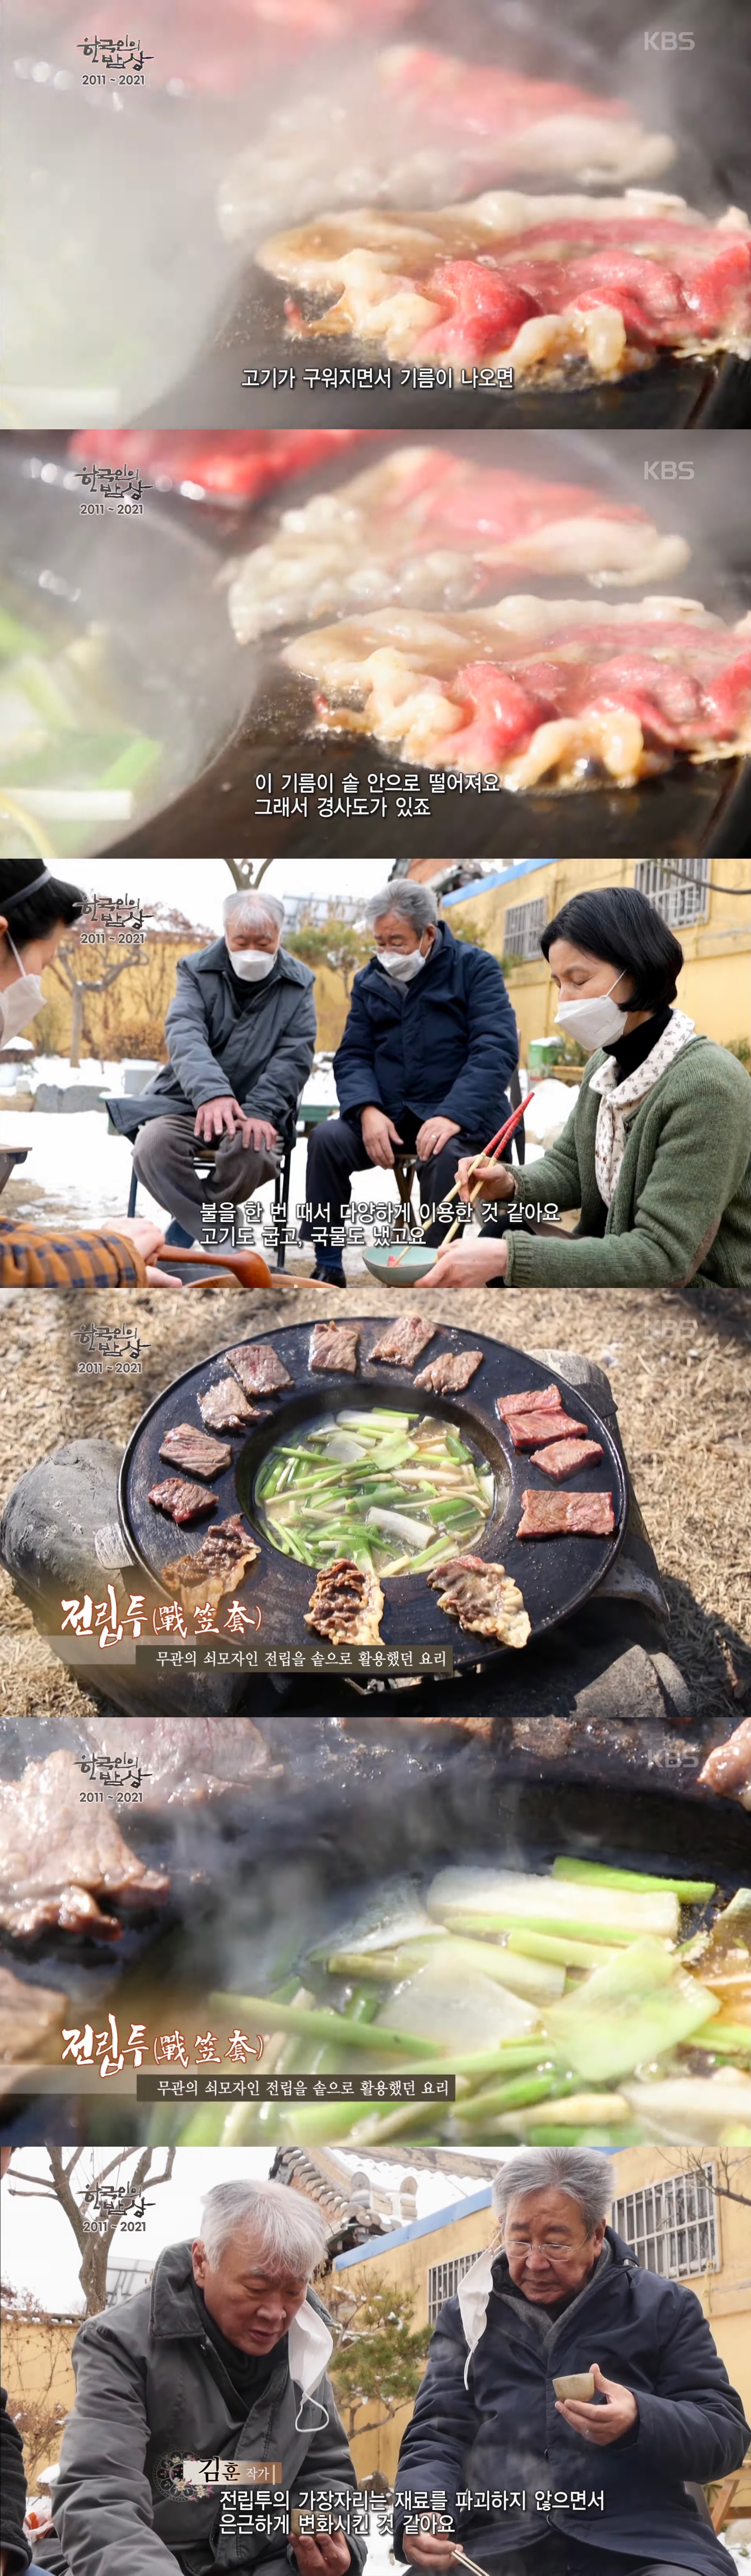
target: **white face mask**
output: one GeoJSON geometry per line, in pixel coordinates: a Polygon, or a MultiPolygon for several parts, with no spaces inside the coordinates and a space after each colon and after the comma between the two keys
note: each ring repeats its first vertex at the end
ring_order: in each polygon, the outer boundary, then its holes
{"type": "Polygon", "coordinates": [[[559,1005],[555,1025],[559,1026],[578,1043],[593,1050],[616,1042],[623,1035],[628,1015],[628,1008],[619,1008],[610,997],[623,977],[619,975],[607,993],[559,1005]]]}
{"type": "Polygon", "coordinates": [[[394,980],[404,983],[411,982],[428,961],[419,949],[414,952],[404,955],[391,952],[376,952],[378,962],[394,980]]]}
{"type": "Polygon", "coordinates": [[[24,973],[22,960],[8,931],[6,935],[14,957],[21,968],[21,978],[0,993],[0,1042],[7,1045],[44,1006],[44,996],[40,979],[24,973]]]}
{"type": "Polygon", "coordinates": [[[250,983],[260,982],[270,974],[276,961],[276,953],[269,955],[254,951],[234,952],[227,950],[234,973],[241,979],[250,983]]]}

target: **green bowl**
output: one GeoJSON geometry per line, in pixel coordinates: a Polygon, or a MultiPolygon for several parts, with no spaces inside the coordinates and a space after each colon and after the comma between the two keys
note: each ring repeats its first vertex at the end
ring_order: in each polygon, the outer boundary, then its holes
{"type": "Polygon", "coordinates": [[[400,1253],[391,1245],[365,1251],[363,1256],[368,1272],[380,1282],[396,1288],[413,1286],[428,1276],[439,1257],[436,1248],[407,1247],[400,1253]]]}

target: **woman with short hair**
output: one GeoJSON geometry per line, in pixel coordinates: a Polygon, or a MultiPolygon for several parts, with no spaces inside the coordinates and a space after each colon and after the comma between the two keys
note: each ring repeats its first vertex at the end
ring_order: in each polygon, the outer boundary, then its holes
{"type": "Polygon", "coordinates": [[[527,1169],[466,1159],[457,1167],[465,1202],[481,1182],[481,1198],[506,1207],[505,1231],[466,1236],[431,1271],[430,1286],[478,1287],[484,1285],[602,1287],[682,1285],[698,1277],[729,1289],[751,1285],[751,1079],[736,1055],[703,1035],[676,1003],[677,979],[684,961],[680,944],[653,906],[634,888],[616,887],[575,894],[546,926],[539,941],[560,996],[555,1026],[590,1051],[567,1123],[555,1143],[527,1169]],[[566,1232],[550,1216],[579,1211],[575,1232],[566,1232]],[[520,1211],[533,1203],[536,1213],[531,1223],[520,1211]]]}

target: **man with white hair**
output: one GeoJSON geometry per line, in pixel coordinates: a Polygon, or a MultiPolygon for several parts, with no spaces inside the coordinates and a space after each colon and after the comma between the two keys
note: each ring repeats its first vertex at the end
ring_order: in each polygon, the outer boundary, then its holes
{"type": "Polygon", "coordinates": [[[613,2168],[603,2152],[574,2146],[515,2150],[503,2163],[491,2194],[499,2225],[498,2241],[474,2263],[440,2311],[412,2421],[403,2439],[396,2477],[395,2551],[425,2576],[447,2576],[455,2557],[451,2536],[415,2527],[411,2495],[442,2493],[457,2544],[497,2576],[693,2576],[733,2576],[733,2563],[685,2483],[717,2480],[741,2465],[749,2438],[740,2398],[732,2388],[696,2295],[677,2281],[641,2268],[627,2244],[605,2220],[614,2189],[613,2168]]]}
{"type": "Polygon", "coordinates": [[[42,2544],[37,2561],[58,2576],[171,2576],[212,2576],[213,2569],[262,2570],[265,2576],[336,2576],[361,2576],[365,2545],[339,2528],[313,2536],[250,2529],[222,2535],[222,2489],[200,2485],[183,2464],[230,2460],[243,2485],[242,2463],[262,2465],[256,2484],[286,2490],[293,2510],[313,2487],[318,2501],[356,2487],[355,2471],[326,2370],[334,2343],[325,2310],[309,2284],[326,2257],[327,2233],[321,2213],[295,2191],[272,2181],[239,2181],[219,2183],[206,2195],[200,2236],[162,2251],[147,2290],[85,2322],[72,2349],[77,2398],[65,2429],[54,2499],[56,2538],[42,2544]]]}
{"type": "Polygon", "coordinates": [[[263,890],[230,894],[224,905],[224,935],[209,947],[181,960],[177,970],[177,991],[165,1018],[170,1061],[138,1099],[109,1105],[119,1131],[135,1135],[134,1170],[158,1204],[172,1211],[166,1242],[187,1247],[200,1235],[202,1201],[242,1202],[277,1172],[279,1152],[295,1139],[297,1103],[312,1065],[316,1031],[313,972],[282,946],[283,905],[263,890]],[[214,1163],[207,1179],[198,1179],[195,1161],[211,1147],[214,1163]]]}
{"type": "MultiPolygon", "coordinates": [[[[341,1227],[351,1198],[351,1173],[374,1167],[390,1171],[401,1149],[416,1154],[419,1200],[436,1210],[453,1185],[460,1157],[481,1149],[510,1113],[506,1086],[519,1061],[516,1022],[497,959],[480,948],[454,937],[445,921],[439,921],[436,896],[429,884],[397,879],[372,896],[365,909],[374,934],[375,954],[354,980],[347,1024],[333,1064],[341,1117],[318,1124],[310,1140],[305,1201],[329,1210],[326,1242],[318,1244],[314,1277],[345,1285],[341,1249],[331,1243],[331,1231],[341,1227]]],[[[450,1221],[436,1218],[426,1226],[426,1243],[439,1244],[450,1221]]],[[[312,1235],[314,1221],[307,1221],[302,1234],[312,1235]]]]}

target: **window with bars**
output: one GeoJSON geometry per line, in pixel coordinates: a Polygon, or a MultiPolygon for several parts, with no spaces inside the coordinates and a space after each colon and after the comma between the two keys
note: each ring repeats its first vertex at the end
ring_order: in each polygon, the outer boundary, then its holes
{"type": "Polygon", "coordinates": [[[680,929],[707,917],[709,886],[709,858],[673,859],[668,866],[659,858],[636,862],[634,881],[635,888],[645,895],[671,929],[680,929]]]}
{"type": "Polygon", "coordinates": [[[641,2266],[665,2277],[687,2277],[718,2268],[718,2257],[714,2165],[708,2163],[698,2170],[673,2176],[623,2195],[613,2204],[612,2223],[620,2235],[633,2247],[641,2266]]]}
{"type": "Polygon", "coordinates": [[[522,960],[532,960],[540,954],[540,935],[547,918],[547,904],[545,898],[538,898],[522,904],[512,906],[505,911],[504,922],[503,952],[505,956],[518,958],[522,960]]]}
{"type": "Polygon", "coordinates": [[[428,2268],[428,2321],[431,2326],[435,2325],[440,2308],[446,2299],[455,2295],[458,2285],[472,2265],[478,2261],[482,2248],[474,2252],[428,2268]]]}

